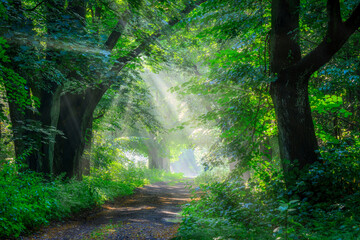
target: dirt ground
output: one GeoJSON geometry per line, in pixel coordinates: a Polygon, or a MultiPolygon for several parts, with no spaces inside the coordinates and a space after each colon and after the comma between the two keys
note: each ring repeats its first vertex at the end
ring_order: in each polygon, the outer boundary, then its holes
{"type": "Polygon", "coordinates": [[[80,220],[72,221],[68,221],[64,223],[55,223],[42,229],[37,233],[31,236],[22,238],[23,240],[42,239],[57,239],[61,240],[80,239],[164,239],[170,239],[175,236],[181,220],[179,213],[181,209],[180,205],[185,203],[190,200],[190,194],[186,186],[187,182],[169,183],[161,182],[136,189],[134,194],[130,196],[118,198],[111,202],[105,204],[100,211],[89,215],[80,220]]]}

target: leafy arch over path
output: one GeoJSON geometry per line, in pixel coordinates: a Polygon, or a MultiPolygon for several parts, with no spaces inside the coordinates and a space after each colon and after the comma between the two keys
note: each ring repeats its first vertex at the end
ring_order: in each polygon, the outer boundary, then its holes
{"type": "MultiPolygon", "coordinates": [[[[63,84],[52,84],[49,89],[45,90],[28,80],[28,84],[33,86],[32,91],[41,93],[38,96],[40,100],[39,115],[31,113],[26,114],[22,114],[17,111],[17,105],[11,106],[11,113],[12,122],[20,122],[25,119],[32,118],[40,121],[43,126],[52,126],[63,132],[64,136],[59,136],[49,142],[41,142],[28,158],[28,163],[31,169],[48,173],[59,174],[65,171],[68,177],[76,176],[80,177],[84,173],[88,172],[88,161],[82,158],[86,142],[90,141],[88,133],[91,129],[94,111],[101,98],[110,87],[114,84],[120,85],[125,82],[118,75],[125,67],[129,63],[133,61],[145,51],[148,51],[151,44],[158,38],[167,32],[173,26],[180,22],[184,16],[205,1],[201,0],[199,1],[186,1],[183,6],[182,3],[178,4],[180,10],[173,15],[169,16],[168,21],[163,23],[158,29],[143,36],[136,37],[139,42],[125,55],[118,57],[112,67],[110,67],[109,72],[99,71],[92,72],[92,75],[85,75],[76,69],[69,71],[66,77],[68,79],[73,79],[78,82],[89,82],[89,86],[82,90],[75,92],[63,92],[63,84]]],[[[129,7],[124,10],[115,27],[102,48],[110,52],[115,48],[117,42],[124,36],[124,32],[132,15],[136,15],[138,10],[131,7],[135,6],[132,1],[128,1],[129,7]]],[[[69,2],[66,10],[69,15],[70,23],[79,27],[72,29],[80,36],[84,36],[86,7],[85,1],[81,0],[74,1],[69,2]]],[[[61,22],[63,15],[58,15],[60,10],[56,7],[66,4],[64,2],[55,0],[47,3],[42,10],[56,21],[61,22]]],[[[18,158],[24,153],[25,147],[21,141],[15,142],[18,158]]],[[[17,8],[9,2],[9,7],[14,7],[18,13],[22,13],[21,1],[16,1],[17,8]]],[[[30,9],[31,11],[40,10],[40,5],[45,2],[41,2],[37,5],[30,9]]],[[[55,34],[66,34],[65,29],[55,30],[55,34]]],[[[24,132],[20,131],[15,134],[17,139],[21,139],[24,132]]],[[[19,46],[13,45],[15,52],[18,52],[19,46]]],[[[48,54],[56,53],[58,51],[50,50],[48,54]]],[[[61,61],[61,58],[55,56],[55,61],[61,61]]],[[[64,25],[68,26],[69,22],[64,25]]]]}

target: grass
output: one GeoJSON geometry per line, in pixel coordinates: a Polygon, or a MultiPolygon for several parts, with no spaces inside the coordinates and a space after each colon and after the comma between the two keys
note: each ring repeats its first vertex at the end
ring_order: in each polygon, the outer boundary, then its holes
{"type": "MultiPolygon", "coordinates": [[[[316,240],[321,239],[348,240],[360,240],[360,207],[359,203],[360,195],[360,188],[353,179],[358,179],[359,171],[355,171],[351,178],[355,184],[336,185],[338,179],[343,180],[351,174],[347,173],[343,176],[330,170],[344,168],[336,168],[340,163],[342,167],[346,164],[335,161],[335,167],[328,166],[324,163],[320,166],[314,165],[297,180],[297,184],[291,189],[283,188],[281,178],[262,178],[256,175],[246,183],[236,176],[225,177],[216,173],[206,173],[195,180],[196,186],[193,190],[193,200],[184,206],[182,211],[183,219],[176,239],[267,239],[286,240],[307,239],[316,240]],[[315,184],[319,184],[319,179],[323,179],[324,188],[311,189],[315,184]],[[309,194],[311,190],[315,191],[312,198],[300,198],[301,195],[309,194]],[[310,187],[302,188],[308,181],[310,187]],[[317,180],[314,184],[313,178],[317,180]],[[314,200],[317,195],[319,199],[314,200]]],[[[267,164],[265,171],[258,171],[263,175],[269,168],[267,164]]]]}
{"type": "Polygon", "coordinates": [[[108,224],[104,225],[101,227],[96,229],[91,232],[89,237],[85,238],[85,240],[94,240],[98,239],[100,240],[107,239],[113,234],[117,231],[116,230],[122,227],[122,223],[119,223],[115,224],[108,224]]]}
{"type": "Polygon", "coordinates": [[[28,171],[19,173],[17,165],[10,163],[2,165],[0,171],[0,238],[18,238],[20,235],[25,234],[37,229],[41,226],[46,225],[53,220],[59,220],[76,214],[84,210],[93,208],[101,205],[105,202],[119,196],[123,196],[132,194],[134,189],[141,186],[158,181],[175,181],[183,177],[182,175],[169,173],[159,170],[152,170],[130,166],[125,167],[118,163],[113,163],[106,169],[97,170],[93,168],[91,176],[85,176],[81,182],[73,179],[64,181],[61,177],[51,180],[40,174],[28,171]]]}

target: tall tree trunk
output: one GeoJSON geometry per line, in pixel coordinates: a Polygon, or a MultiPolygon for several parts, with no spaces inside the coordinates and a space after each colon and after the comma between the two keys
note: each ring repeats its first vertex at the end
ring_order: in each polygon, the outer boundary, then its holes
{"type": "Polygon", "coordinates": [[[271,83],[270,90],[275,108],[279,132],[279,141],[280,155],[285,173],[292,173],[293,168],[298,165],[300,169],[319,160],[316,151],[318,147],[313,124],[312,119],[308,96],[308,84],[311,75],[330,60],[335,53],[342,47],[347,40],[360,26],[360,3],[354,10],[350,17],[344,23],[342,20],[339,0],[327,0],[327,6],[328,22],[327,33],[321,43],[312,51],[302,58],[298,39],[299,37],[299,22],[300,0],[272,0],[272,16],[271,23],[272,27],[270,41],[270,48],[271,52],[270,57],[271,71],[277,78],[275,82],[271,83]]]}
{"type": "MultiPolygon", "coordinates": [[[[30,99],[30,95],[28,83],[24,84],[23,82],[20,83],[19,79],[23,74],[21,67],[17,65],[18,63],[15,59],[21,52],[21,47],[25,42],[17,40],[13,33],[16,32],[21,32],[25,29],[32,29],[32,23],[23,15],[22,8],[22,4],[21,0],[15,0],[10,3],[12,7],[10,10],[12,15],[16,15],[17,17],[15,22],[9,22],[8,35],[11,37],[7,39],[10,46],[7,50],[7,54],[12,61],[3,65],[7,68],[12,69],[15,73],[14,77],[10,72],[10,77],[5,73],[4,78],[4,82],[9,108],[9,112],[14,141],[16,162],[20,164],[27,164],[32,169],[38,169],[39,164],[35,158],[28,157],[29,153],[34,151],[37,147],[38,139],[25,125],[32,124],[27,120],[33,120],[37,118],[29,108],[25,107],[24,103],[30,99]]],[[[29,35],[32,36],[33,32],[30,31],[29,35]]]]}
{"type": "Polygon", "coordinates": [[[149,158],[148,167],[151,169],[161,169],[161,165],[160,160],[161,160],[157,153],[157,149],[150,149],[148,150],[149,158]]]}
{"type": "MultiPolygon", "coordinates": [[[[39,111],[40,115],[40,120],[43,127],[48,127],[48,126],[52,127],[57,128],[60,112],[60,96],[62,88],[54,84],[52,88],[55,92],[49,92],[42,90],[40,101],[40,107],[39,111]]],[[[40,151],[43,154],[40,157],[42,164],[40,171],[46,173],[53,174],[54,172],[53,168],[54,158],[54,151],[56,139],[56,133],[52,131],[50,138],[46,143],[42,143],[40,151]]]]}
{"type": "Polygon", "coordinates": [[[90,88],[86,89],[85,94],[71,93],[65,93],[61,98],[60,115],[58,125],[58,129],[62,131],[66,138],[57,135],[55,150],[54,161],[54,170],[55,174],[59,174],[65,172],[67,177],[72,177],[74,176],[80,179],[84,170],[80,167],[89,165],[86,163],[81,163],[82,156],[84,151],[86,142],[91,140],[88,133],[93,129],[91,129],[93,118],[93,114],[96,107],[101,98],[108,88],[100,88],[92,89],[90,88]]]}
{"type": "Polygon", "coordinates": [[[308,83],[310,75],[306,76],[303,71],[288,70],[289,66],[297,62],[301,59],[301,53],[298,41],[299,27],[299,16],[300,0],[273,0],[272,5],[271,55],[271,71],[277,75],[277,80],[271,84],[270,92],[275,108],[279,133],[279,146],[283,169],[287,173],[297,165],[301,168],[318,160],[318,158],[315,152],[318,148],[314,130],[308,96],[308,83]]]}
{"type": "Polygon", "coordinates": [[[300,169],[319,160],[316,151],[318,147],[312,119],[308,96],[308,82],[298,78],[297,73],[289,74],[280,74],[277,81],[271,85],[271,94],[275,108],[279,132],[278,133],[280,153],[283,168],[286,173],[297,167],[300,169]]]}
{"type": "Polygon", "coordinates": [[[85,176],[90,175],[90,168],[91,158],[92,140],[93,134],[92,127],[93,119],[91,119],[90,124],[90,125],[87,129],[85,138],[85,142],[84,151],[80,160],[80,174],[85,176]]]}
{"type": "Polygon", "coordinates": [[[148,167],[151,169],[162,169],[162,161],[161,157],[159,153],[160,145],[156,140],[156,136],[151,133],[150,132],[150,137],[148,141],[145,143],[147,148],[149,160],[148,163],[148,167]]]}
{"type": "MultiPolygon", "coordinates": [[[[41,123],[41,127],[46,128],[51,127],[56,130],[60,112],[60,96],[62,88],[60,84],[50,81],[52,80],[44,77],[38,81],[42,83],[40,89],[38,83],[33,84],[32,89],[33,94],[40,100],[39,113],[39,120],[41,123]]],[[[51,132],[46,141],[42,141],[38,151],[32,153],[32,158],[37,158],[40,165],[39,169],[36,171],[50,174],[54,174],[53,169],[54,151],[56,134],[55,132],[51,132]]],[[[65,30],[57,27],[59,24],[58,10],[54,10],[55,6],[60,9],[65,5],[65,2],[59,2],[52,0],[48,0],[50,7],[46,8],[47,24],[47,33],[51,36],[54,34],[58,34],[65,30]]],[[[59,64],[61,63],[61,59],[59,57],[55,57],[59,51],[48,46],[46,50],[46,59],[49,61],[54,61],[59,64]]]]}

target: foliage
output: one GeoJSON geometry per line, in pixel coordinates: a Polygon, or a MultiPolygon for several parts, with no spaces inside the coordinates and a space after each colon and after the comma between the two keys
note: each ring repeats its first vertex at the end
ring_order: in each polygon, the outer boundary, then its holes
{"type": "Polygon", "coordinates": [[[359,142],[350,140],[329,144],[321,149],[322,155],[322,163],[316,163],[308,168],[291,186],[285,186],[282,174],[276,162],[265,162],[259,161],[253,167],[252,178],[247,182],[236,176],[221,181],[215,178],[207,183],[201,182],[194,192],[193,201],[184,206],[183,213],[184,218],[179,233],[179,239],[268,239],[356,239],[360,237],[359,198],[360,187],[359,182],[360,177],[359,160],[359,142]]]}
{"type": "Polygon", "coordinates": [[[149,179],[149,182],[152,183],[163,181],[175,182],[173,181],[179,181],[184,178],[183,174],[181,173],[172,173],[164,170],[158,169],[152,169],[144,168],[143,171],[144,171],[144,175],[146,179],[149,179]]]}
{"type": "Polygon", "coordinates": [[[101,205],[106,201],[121,196],[132,194],[134,188],[142,186],[151,182],[181,179],[182,175],[174,175],[160,170],[154,171],[148,169],[131,166],[126,168],[117,163],[113,163],[107,171],[96,171],[90,176],[84,177],[83,181],[78,181],[73,179],[64,181],[61,177],[51,180],[38,173],[28,171],[22,172],[18,172],[19,165],[9,162],[2,165],[0,171],[0,186],[2,190],[0,193],[0,238],[16,238],[21,234],[26,233],[43,225],[47,225],[52,220],[58,220],[95,207],[101,205]]]}
{"type": "Polygon", "coordinates": [[[187,26],[179,29],[177,33],[172,35],[171,49],[177,49],[174,58],[174,62],[184,65],[190,65],[195,71],[195,75],[188,81],[173,88],[172,90],[184,95],[195,95],[203,97],[207,111],[197,119],[201,125],[213,123],[213,127],[220,132],[220,139],[211,148],[211,152],[203,160],[210,164],[221,164],[225,158],[236,161],[240,158],[243,165],[247,165],[259,148],[269,138],[276,134],[275,114],[268,90],[268,84],[275,79],[268,76],[267,65],[267,56],[269,24],[269,1],[254,3],[250,1],[214,1],[206,2],[189,16],[187,26]]]}
{"type": "Polygon", "coordinates": [[[212,239],[216,238],[223,239],[270,239],[272,233],[269,227],[271,220],[266,213],[272,208],[274,204],[264,200],[262,195],[253,195],[253,190],[243,184],[240,178],[235,178],[229,181],[200,184],[198,191],[195,194],[191,203],[186,205],[183,210],[183,222],[179,230],[179,239],[212,239]]]}
{"type": "MultiPolygon", "coordinates": [[[[270,34],[271,1],[207,0],[186,16],[180,13],[195,1],[143,1],[139,0],[109,1],[40,1],[24,0],[20,2],[3,0],[0,4],[0,82],[1,102],[0,117],[1,123],[9,120],[8,104],[12,113],[20,113],[21,117],[12,120],[13,140],[22,140],[26,148],[18,159],[29,157],[30,150],[40,156],[44,147],[53,144],[62,120],[74,116],[59,116],[68,103],[60,102],[58,107],[51,104],[50,108],[59,112],[47,115],[45,105],[50,102],[43,96],[68,95],[86,99],[84,93],[90,90],[108,90],[92,115],[94,119],[95,139],[92,150],[92,174],[81,181],[56,179],[31,172],[19,172],[20,166],[4,162],[0,173],[1,194],[0,237],[17,236],[28,229],[100,204],[116,196],[130,194],[134,188],[155,181],[180,177],[158,170],[154,171],[134,165],[126,156],[127,150],[149,156],[152,149],[159,156],[177,154],[189,139],[188,132],[183,136],[167,135],[172,144],[165,144],[164,129],[155,111],[150,89],[154,81],[147,82],[140,73],[144,66],[156,72],[164,68],[163,61],[178,64],[180,69],[193,73],[192,77],[172,87],[172,91],[181,94],[184,100],[188,96],[197,96],[189,109],[200,114],[197,125],[208,126],[221,139],[207,142],[215,143],[210,152],[203,160],[206,166],[219,165],[228,160],[238,162],[238,169],[229,178],[225,169],[203,172],[195,181],[199,186],[194,201],[185,207],[183,224],[180,230],[180,238],[208,239],[217,238],[289,239],[359,238],[359,125],[360,107],[359,75],[359,35],[354,35],[330,62],[312,75],[308,89],[316,133],[319,140],[319,161],[298,174],[292,181],[285,184],[277,154],[278,143],[270,142],[276,138],[278,128],[268,86],[277,79],[269,76],[270,34]],[[83,19],[72,11],[74,2],[83,2],[86,9],[83,19]],[[121,34],[114,47],[109,48],[105,41],[114,33],[121,34]],[[244,183],[238,176],[249,168],[253,178],[244,183]],[[176,32],[168,34],[174,23],[176,32]]],[[[303,55],[309,53],[324,37],[328,20],[325,1],[303,0],[299,10],[299,46],[303,55]]],[[[340,1],[342,16],[346,19],[359,1],[340,1]]],[[[167,113],[172,111],[159,104],[165,110],[163,115],[178,123],[177,116],[167,113]]],[[[166,98],[162,96],[157,101],[167,102],[166,98]]],[[[82,124],[74,124],[74,130],[82,124]]],[[[178,127],[183,128],[190,120],[178,127]]]]}
{"type": "Polygon", "coordinates": [[[219,166],[213,167],[210,169],[203,171],[194,179],[194,183],[197,185],[215,182],[221,182],[225,181],[228,177],[230,173],[228,166],[221,165],[219,166]]]}
{"type": "Polygon", "coordinates": [[[1,187],[2,191],[0,196],[1,200],[1,215],[0,219],[1,237],[16,237],[28,228],[32,228],[47,223],[49,218],[56,218],[56,210],[60,211],[58,204],[54,199],[57,194],[56,188],[51,184],[44,184],[44,180],[40,175],[33,173],[22,173],[18,174],[15,164],[3,164],[1,170],[1,187]]]}

